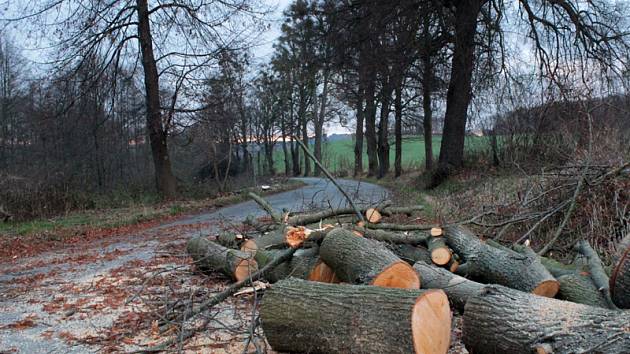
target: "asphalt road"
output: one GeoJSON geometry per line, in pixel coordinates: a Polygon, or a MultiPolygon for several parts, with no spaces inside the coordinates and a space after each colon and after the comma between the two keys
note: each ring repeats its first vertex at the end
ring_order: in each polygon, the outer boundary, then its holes
{"type": "MultiPolygon", "coordinates": [[[[14,262],[0,261],[0,352],[41,353],[74,353],[97,352],[99,348],[75,344],[69,345],[60,333],[66,332],[79,335],[83,333],[98,334],[102,329],[107,328],[120,316],[120,310],[95,316],[88,313],[80,316],[47,312],[45,306],[55,302],[75,303],[80,299],[84,301],[96,301],[93,295],[87,295],[94,285],[108,279],[112,271],[130,262],[150,260],[169,247],[169,230],[177,230],[179,239],[196,235],[214,233],[223,225],[240,222],[249,215],[260,216],[265,214],[252,200],[216,210],[212,212],[188,216],[144,231],[136,235],[129,235],[88,245],[70,246],[66,249],[53,251],[14,262]],[[16,329],[14,324],[32,317],[34,323],[16,329]],[[86,289],[84,296],[76,289],[86,289]]],[[[342,194],[328,180],[317,178],[300,178],[307,184],[302,188],[269,196],[265,198],[278,210],[300,211],[313,208],[346,206],[346,202],[342,194]]],[[[388,191],[377,185],[349,180],[339,180],[342,186],[359,205],[373,204],[388,198],[388,191]]]]}

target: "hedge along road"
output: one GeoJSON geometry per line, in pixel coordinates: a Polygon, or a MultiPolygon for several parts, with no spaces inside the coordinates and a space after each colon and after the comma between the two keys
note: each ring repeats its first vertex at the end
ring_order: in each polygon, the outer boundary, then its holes
{"type": "MultiPolygon", "coordinates": [[[[102,289],[108,290],[122,288],[123,277],[112,275],[122,273],[121,269],[138,264],[150,264],[155,267],[160,254],[181,245],[189,237],[214,234],[223,227],[239,223],[250,215],[257,217],[265,215],[255,202],[249,201],[208,212],[190,216],[136,233],[118,236],[108,239],[80,244],[15,261],[0,260],[0,352],[11,351],[26,353],[81,353],[98,351],[104,348],[77,343],[76,338],[87,338],[101,335],[124,315],[130,313],[129,300],[133,293],[118,292],[117,304],[111,309],[101,310],[105,293],[102,289]]],[[[276,210],[300,211],[313,208],[343,207],[348,205],[342,194],[328,180],[320,178],[298,178],[307,185],[295,190],[265,197],[276,210]]],[[[382,187],[369,183],[350,180],[337,180],[355,202],[361,206],[377,203],[389,197],[389,192],[382,187]]]]}

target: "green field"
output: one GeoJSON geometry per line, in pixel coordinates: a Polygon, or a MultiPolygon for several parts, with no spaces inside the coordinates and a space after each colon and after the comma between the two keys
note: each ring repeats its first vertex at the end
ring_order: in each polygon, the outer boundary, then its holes
{"type": "MultiPolygon", "coordinates": [[[[333,172],[348,171],[352,171],[354,164],[354,140],[342,140],[344,141],[325,142],[323,145],[323,162],[326,167],[333,172]]],[[[409,136],[403,138],[402,155],[402,166],[404,170],[418,169],[424,166],[424,140],[417,136],[409,136]]],[[[466,138],[465,148],[467,152],[488,148],[487,138],[470,136],[466,138]]],[[[284,159],[282,150],[280,146],[274,153],[274,165],[276,172],[280,172],[284,171],[284,159]]],[[[434,156],[438,157],[441,141],[441,136],[434,136],[432,141],[434,156]]],[[[390,161],[392,169],[394,164],[395,152],[393,137],[390,141],[390,161]]],[[[367,154],[365,145],[364,144],[363,155],[363,165],[366,170],[368,165],[367,154]]]]}

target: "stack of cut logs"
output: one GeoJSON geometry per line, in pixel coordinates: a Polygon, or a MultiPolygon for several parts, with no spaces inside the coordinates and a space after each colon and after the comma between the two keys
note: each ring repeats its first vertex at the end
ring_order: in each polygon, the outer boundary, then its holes
{"type": "MultiPolygon", "coordinates": [[[[237,281],[246,279],[290,248],[297,249],[289,260],[267,270],[262,277],[273,284],[265,292],[260,309],[261,326],[271,347],[280,352],[329,353],[446,353],[449,348],[451,332],[451,307],[463,315],[463,342],[471,353],[630,353],[630,312],[623,309],[630,309],[630,235],[619,243],[618,255],[609,276],[598,255],[586,241],[576,244],[577,259],[573,264],[563,264],[536,254],[526,245],[509,248],[491,240],[481,240],[465,227],[457,225],[434,227],[382,223],[382,217],[394,214],[413,214],[421,207],[393,207],[387,202],[377,206],[363,210],[365,221],[358,222],[352,208],[291,215],[272,215],[273,225],[250,219],[246,222],[260,233],[258,237],[248,237],[235,233],[223,233],[213,241],[203,238],[192,239],[186,248],[201,271],[219,271],[237,281]]],[[[263,206],[270,213],[269,205],[263,206]]]]}

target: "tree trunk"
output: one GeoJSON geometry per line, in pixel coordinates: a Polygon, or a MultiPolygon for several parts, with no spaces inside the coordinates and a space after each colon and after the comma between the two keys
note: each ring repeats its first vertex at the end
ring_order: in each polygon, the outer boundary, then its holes
{"type": "Polygon", "coordinates": [[[159,76],[154,55],[147,0],[137,0],[138,27],[138,36],[142,58],[142,63],[144,71],[144,80],[146,95],[146,107],[147,127],[155,170],[156,184],[158,192],[164,198],[168,199],[172,198],[176,195],[177,191],[176,179],[172,172],[167,143],[168,132],[163,125],[160,101],[159,76]]]}
{"type": "Polygon", "coordinates": [[[242,251],[256,255],[257,250],[266,248],[272,246],[277,246],[285,244],[285,228],[280,228],[272,231],[259,237],[247,240],[241,246],[241,251],[242,251]]]}
{"type": "Polygon", "coordinates": [[[427,247],[431,255],[431,258],[434,263],[441,266],[447,265],[451,261],[452,255],[451,251],[446,245],[444,237],[439,236],[437,237],[429,237],[427,241],[427,247]]]}
{"type": "Polygon", "coordinates": [[[510,353],[515,354],[524,353],[600,353],[615,354],[627,353],[630,346],[630,332],[627,327],[630,322],[630,312],[610,310],[532,295],[499,286],[487,286],[477,295],[467,301],[463,318],[463,340],[468,350],[474,353],[510,353]]]}
{"type": "MultiPolygon", "coordinates": [[[[283,263],[279,265],[269,272],[264,275],[265,279],[273,283],[289,277],[293,277],[307,280],[325,282],[335,282],[336,278],[331,270],[327,272],[322,272],[322,268],[328,268],[321,260],[319,256],[317,247],[306,249],[300,249],[295,252],[291,260],[283,263]],[[321,276],[325,273],[327,276],[321,276]]],[[[258,250],[255,255],[255,259],[260,269],[284,252],[285,251],[277,248],[276,250],[258,250]]]]}
{"type": "Polygon", "coordinates": [[[387,246],[399,257],[411,265],[421,261],[431,263],[432,261],[430,252],[426,248],[422,246],[414,246],[407,244],[392,244],[387,246]]]}
{"type": "Polygon", "coordinates": [[[368,165],[368,176],[376,176],[378,173],[377,140],[376,135],[376,115],[375,92],[375,86],[374,79],[370,76],[366,89],[366,97],[365,122],[366,129],[365,130],[365,136],[367,145],[368,165]]]}
{"type": "Polygon", "coordinates": [[[461,313],[463,313],[465,305],[469,298],[479,293],[486,285],[470,280],[452,273],[445,269],[431,265],[430,261],[426,262],[418,261],[413,267],[419,275],[422,280],[422,289],[441,289],[445,291],[453,308],[457,309],[461,313]]]}
{"type": "MultiPolygon", "coordinates": [[[[306,114],[304,111],[302,118],[301,117],[302,127],[302,140],[305,146],[309,149],[310,149],[308,133],[308,121],[306,118],[306,114]]],[[[311,165],[308,156],[305,154],[303,154],[304,166],[304,176],[309,176],[311,172],[311,165]]]]}
{"type": "Polygon", "coordinates": [[[552,297],[558,292],[559,284],[542,264],[536,255],[521,254],[508,249],[502,249],[491,246],[480,240],[467,229],[459,226],[445,228],[445,237],[448,244],[464,261],[458,268],[457,273],[466,276],[470,276],[476,279],[481,279],[488,283],[498,284],[543,296],[552,297]]]}
{"type": "Polygon", "coordinates": [[[282,145],[284,160],[284,166],[285,176],[289,176],[290,174],[290,163],[288,155],[288,152],[286,144],[286,125],[285,118],[284,114],[282,114],[281,119],[281,127],[282,141],[282,145]]]}
{"type": "Polygon", "coordinates": [[[610,278],[610,290],[612,299],[619,308],[630,309],[630,235],[627,235],[619,244],[617,248],[617,253],[615,257],[615,265],[610,278]]]}
{"type": "Polygon", "coordinates": [[[402,82],[398,84],[396,90],[395,107],[395,176],[398,177],[402,174],[402,82]]]}
{"type": "MultiPolygon", "coordinates": [[[[320,110],[316,117],[315,126],[315,134],[314,155],[319,161],[323,163],[322,154],[323,124],[324,126],[326,112],[327,102],[329,74],[326,69],[324,74],[322,94],[320,110]]],[[[314,169],[315,169],[314,174],[316,176],[320,176],[321,170],[315,164],[314,169]]]]}
{"type": "Polygon", "coordinates": [[[378,178],[384,177],[389,171],[390,166],[389,159],[389,144],[388,139],[389,129],[388,131],[389,124],[389,120],[391,92],[388,85],[385,85],[382,89],[381,106],[378,136],[378,155],[379,161],[378,178]]]}
{"type": "Polygon", "coordinates": [[[334,229],[324,239],[320,248],[320,255],[323,261],[333,269],[341,281],[357,284],[367,284],[386,287],[411,288],[418,288],[420,284],[420,279],[410,266],[399,258],[381,243],[377,241],[358,236],[350,231],[342,229],[334,229]]]}
{"type": "Polygon", "coordinates": [[[311,282],[295,279],[289,279],[276,283],[265,295],[260,310],[260,316],[263,330],[269,343],[274,350],[280,352],[327,353],[411,353],[442,354],[449,351],[451,316],[447,298],[443,292],[438,290],[405,290],[353,285],[336,285],[311,282]]]}
{"type": "Polygon", "coordinates": [[[475,44],[474,39],[477,27],[477,18],[484,0],[457,1],[455,13],[455,44],[453,53],[451,74],[447,94],[447,104],[438,165],[438,169],[434,174],[432,184],[434,186],[442,182],[450,173],[452,169],[461,167],[463,163],[463,157],[468,108],[472,95],[471,83],[474,66],[474,60],[475,44]]]}
{"type": "Polygon", "coordinates": [[[423,58],[424,67],[423,78],[423,111],[424,115],[423,120],[424,147],[425,157],[425,167],[426,171],[431,171],[433,168],[432,129],[432,78],[433,74],[432,69],[432,65],[430,56],[426,55],[423,58]]]}
{"type": "Polygon", "coordinates": [[[364,92],[360,91],[357,98],[356,115],[355,143],[354,152],[355,161],[354,166],[354,171],[353,175],[356,177],[363,173],[363,130],[364,120],[363,93],[364,92]]]}
{"type": "Polygon", "coordinates": [[[571,275],[565,275],[557,278],[560,284],[560,289],[558,294],[558,298],[564,300],[587,305],[605,308],[609,308],[604,296],[600,293],[590,277],[579,274],[573,274],[571,275]]]}
{"type": "Polygon", "coordinates": [[[237,281],[241,281],[247,279],[250,275],[258,270],[257,264],[250,254],[245,252],[224,247],[203,237],[197,237],[188,241],[187,246],[187,252],[192,258],[195,265],[204,272],[219,271],[237,281]]]}

